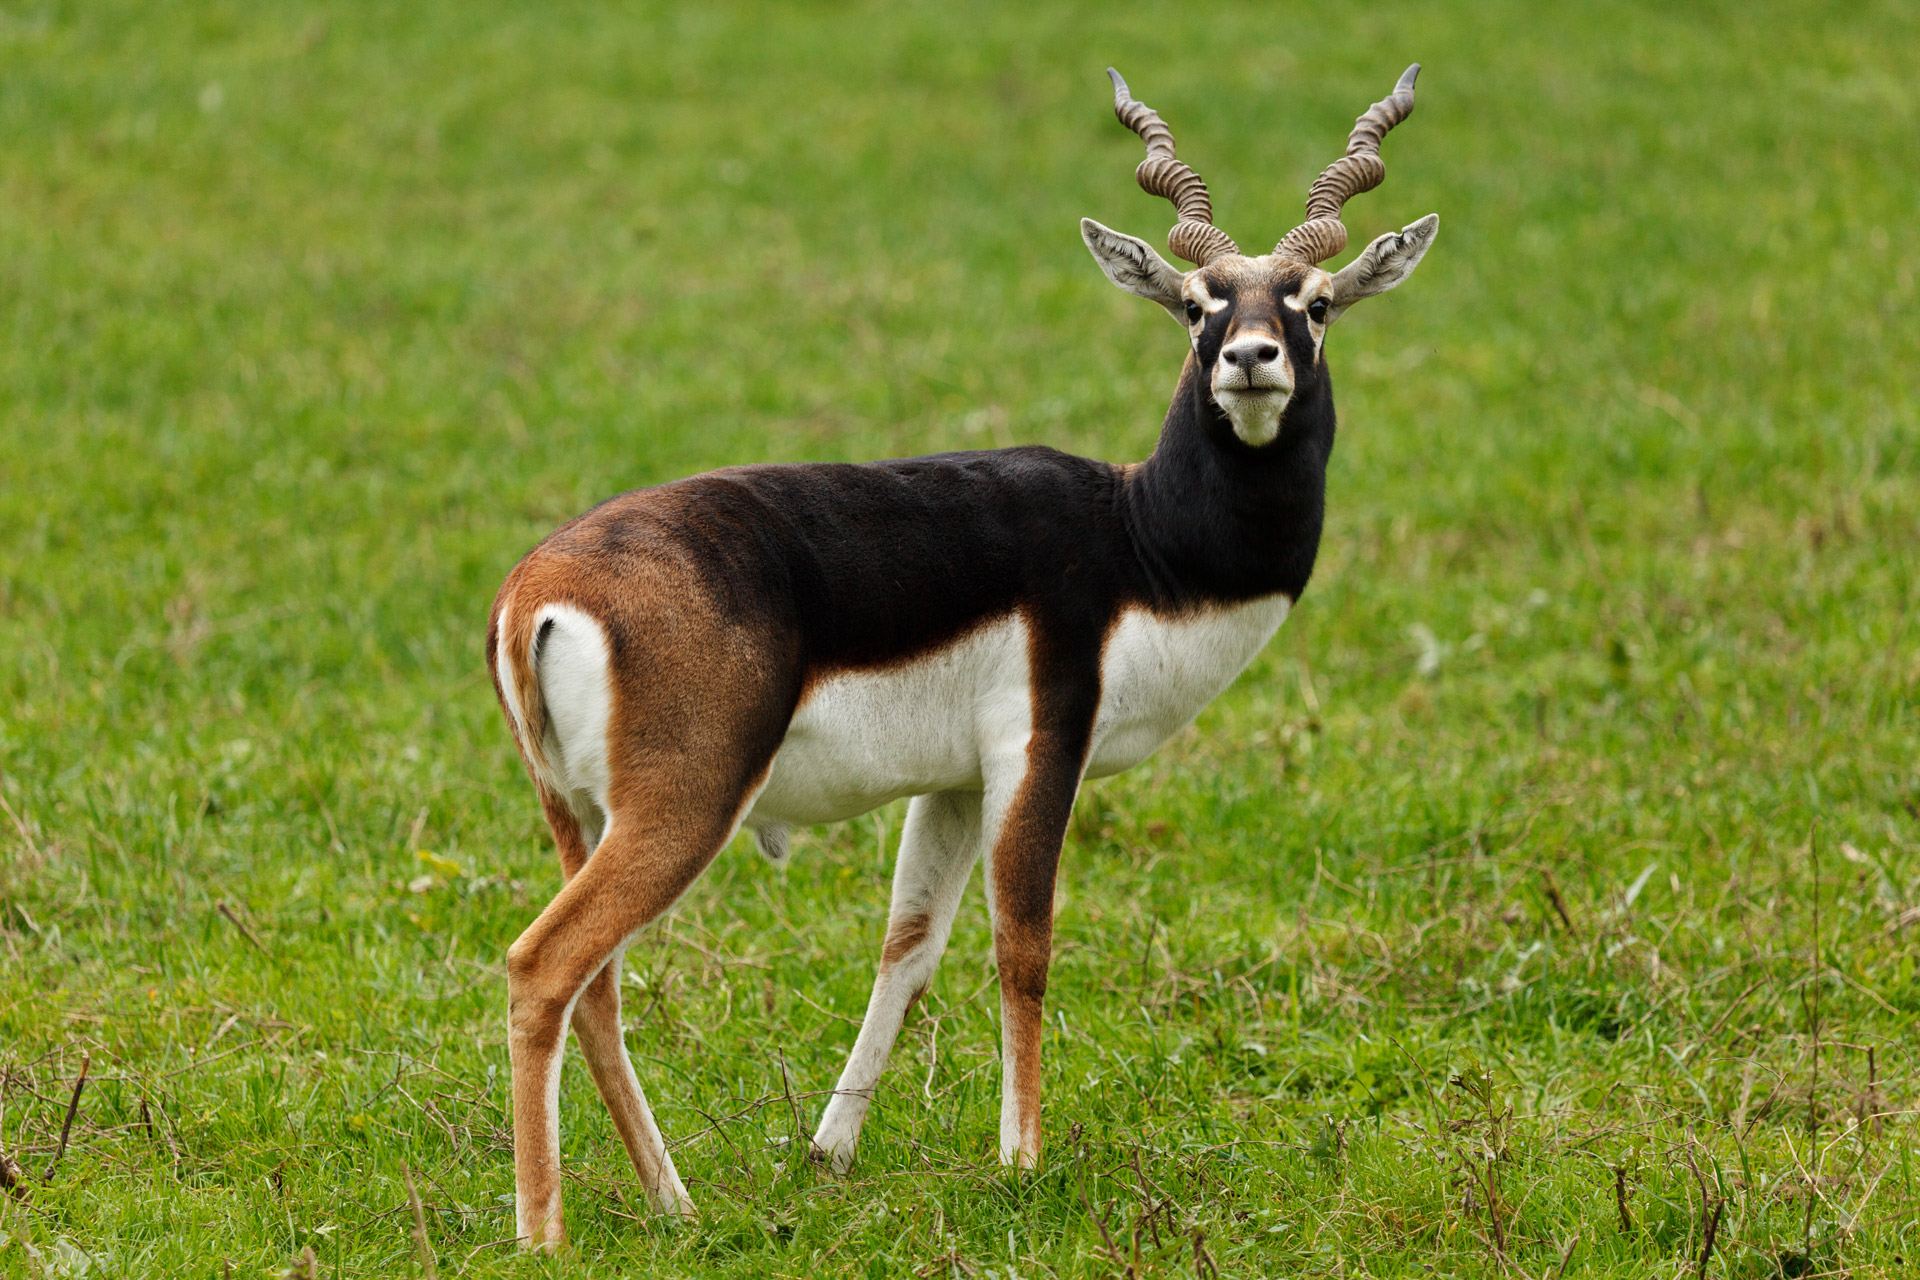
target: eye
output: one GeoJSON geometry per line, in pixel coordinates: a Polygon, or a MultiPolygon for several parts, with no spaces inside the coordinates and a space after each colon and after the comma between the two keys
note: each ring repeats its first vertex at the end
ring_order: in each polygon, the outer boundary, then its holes
{"type": "Polygon", "coordinates": [[[1307,312],[1311,320],[1316,323],[1325,324],[1330,302],[1325,297],[1314,300],[1307,308],[1307,312]]]}
{"type": "Polygon", "coordinates": [[[1185,303],[1185,313],[1189,323],[1194,324],[1199,323],[1203,316],[1203,310],[1197,302],[1189,300],[1185,303]]]}

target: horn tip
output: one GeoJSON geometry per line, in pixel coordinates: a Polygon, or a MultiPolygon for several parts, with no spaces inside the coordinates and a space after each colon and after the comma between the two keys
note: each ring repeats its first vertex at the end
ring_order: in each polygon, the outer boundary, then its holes
{"type": "Polygon", "coordinates": [[[1416,62],[1410,65],[1402,75],[1396,85],[1395,92],[1412,92],[1422,65],[1416,62]]]}
{"type": "Polygon", "coordinates": [[[1111,81],[1117,98],[1131,97],[1130,92],[1125,80],[1115,68],[1110,66],[1106,71],[1111,81]]]}

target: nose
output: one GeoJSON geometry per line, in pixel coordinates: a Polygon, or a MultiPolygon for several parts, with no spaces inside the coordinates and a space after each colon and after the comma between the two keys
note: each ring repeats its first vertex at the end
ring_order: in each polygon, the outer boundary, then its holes
{"type": "Polygon", "coordinates": [[[1249,369],[1269,363],[1278,358],[1280,351],[1279,345],[1270,338],[1251,335],[1234,340],[1222,350],[1221,358],[1233,367],[1249,369]]]}

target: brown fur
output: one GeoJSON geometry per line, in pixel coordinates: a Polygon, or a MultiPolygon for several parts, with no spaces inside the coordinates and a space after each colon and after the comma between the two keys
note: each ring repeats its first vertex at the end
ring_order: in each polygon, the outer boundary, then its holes
{"type": "MultiPolygon", "coordinates": [[[[991,851],[988,871],[994,904],[994,943],[1001,990],[1004,1063],[1018,1121],[1016,1162],[1023,1167],[1037,1167],[1041,1156],[1041,1058],[1044,1001],[1051,959],[1052,907],[1058,859],[1085,760],[1085,740],[1036,729],[1028,745],[1029,766],[991,851]]],[[[1043,702],[1035,707],[1036,721],[1043,713],[1043,702]]]]}
{"type": "MultiPolygon", "coordinates": [[[[1041,1157],[1040,1058],[1057,861],[1101,704],[1102,643],[1128,608],[1175,612],[1301,595],[1319,550],[1335,412],[1321,357],[1322,327],[1355,300],[1391,288],[1417,264],[1438,225],[1433,216],[1376,241],[1336,277],[1308,265],[1291,234],[1273,257],[1247,260],[1212,225],[1203,183],[1173,158],[1171,135],[1114,74],[1116,110],[1149,146],[1142,184],[1180,205],[1175,250],[1204,267],[1183,277],[1144,243],[1083,220],[1081,233],[1113,282],[1188,318],[1192,347],[1152,459],[1125,469],[1032,446],[876,462],[734,468],[615,498],[556,531],[514,570],[493,606],[487,657],[559,847],[567,884],[507,952],[519,1232],[527,1246],[561,1242],[557,1092],[562,1041],[569,1019],[638,1174],[663,1210],[692,1211],[626,1057],[618,1020],[621,951],[701,874],[753,804],[802,698],[824,676],[917,660],[1017,611],[1029,634],[1026,770],[1017,783],[981,763],[984,792],[969,800],[984,821],[998,820],[986,867],[1004,1015],[1002,1157],[1030,1168],[1041,1157]],[[549,717],[535,648],[539,610],[560,601],[595,620],[608,649],[607,792],[587,800],[548,758],[549,717]],[[1220,363],[1240,371],[1243,387],[1223,380],[1220,363]]],[[[1378,138],[1411,108],[1414,67],[1354,128],[1349,152],[1315,184],[1307,230],[1345,238],[1339,202],[1379,179],[1378,138]]],[[[939,935],[923,903],[903,903],[886,939],[874,1003],[885,1021],[859,1072],[877,1071],[899,1023],[888,971],[939,935]]],[[[834,1151],[847,1155],[860,1118],[851,1109],[834,1151]]],[[[871,1098],[870,1080],[835,1097],[871,1098]]]]}
{"type": "Polygon", "coordinates": [[[619,1026],[618,955],[632,936],[671,906],[721,849],[763,778],[791,709],[792,696],[762,659],[764,640],[730,627],[695,580],[671,563],[645,562],[616,575],[593,571],[569,556],[534,553],[510,577],[495,606],[495,643],[504,643],[523,714],[515,737],[537,782],[568,881],[508,952],[510,1052],[513,1068],[516,1171],[531,1244],[555,1246],[565,1238],[560,1213],[557,1121],[547,1099],[569,1019],[639,1177],[662,1209],[690,1213],[645,1099],[630,1075],[619,1026]],[[612,664],[608,734],[609,811],[600,848],[586,849],[579,816],[546,782],[552,775],[540,747],[546,724],[530,653],[537,611],[559,600],[598,619],[622,660],[612,664]]]}
{"type": "Polygon", "coordinates": [[[489,623],[487,649],[488,665],[504,707],[509,705],[498,680],[497,645],[506,646],[507,664],[520,714],[508,716],[510,727],[536,784],[544,787],[544,779],[553,776],[543,750],[547,726],[543,691],[533,667],[532,642],[537,611],[546,600],[534,602],[522,600],[516,588],[524,567],[524,562],[504,583],[494,603],[489,623]],[[503,614],[506,620],[504,635],[501,626],[503,614]]]}
{"type": "MultiPolygon", "coordinates": [[[[1006,1086],[1005,1156],[1029,1167],[1041,1158],[1040,1059],[1056,865],[1100,705],[1102,642],[1128,607],[1180,612],[1283,594],[1297,598],[1317,548],[1325,461],[1315,431],[1331,432],[1330,406],[1278,460],[1253,465],[1194,391],[1197,366],[1190,361],[1153,461],[1128,469],[1033,448],[865,464],[738,468],[616,498],[552,534],[513,571],[495,603],[489,636],[490,671],[512,687],[515,737],[537,783],[569,880],[507,953],[519,1225],[530,1246],[561,1241],[557,1072],[569,1020],[643,1183],[663,1210],[691,1212],[626,1058],[618,1026],[619,954],[635,934],[669,908],[717,854],[755,799],[806,689],[832,673],[883,669],[936,652],[1015,612],[1026,628],[1030,727],[1022,778],[985,778],[998,809],[987,871],[1002,992],[1006,1086]],[[553,767],[573,764],[553,750],[535,646],[541,609],[561,603],[593,620],[607,646],[606,795],[587,800],[553,767]]],[[[932,944],[924,906],[890,927],[882,967],[932,944]]]]}
{"type": "Polygon", "coordinates": [[[923,912],[890,921],[883,945],[881,962],[884,967],[896,964],[910,954],[926,940],[931,928],[931,919],[928,913],[923,912]]]}

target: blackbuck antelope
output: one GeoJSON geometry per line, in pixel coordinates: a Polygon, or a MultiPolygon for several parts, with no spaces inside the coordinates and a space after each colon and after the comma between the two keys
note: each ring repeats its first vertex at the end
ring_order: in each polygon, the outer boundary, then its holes
{"type": "Polygon", "coordinates": [[[1382,181],[1381,138],[1413,109],[1416,65],[1355,123],[1345,152],[1312,184],[1305,220],[1264,256],[1246,257],[1214,223],[1204,181],[1177,158],[1171,132],[1111,71],[1116,115],[1146,143],[1137,181],[1179,209],[1168,245],[1195,268],[1179,272],[1143,241],[1083,219],[1082,238],[1112,282],[1166,308],[1186,329],[1191,345],[1152,457],[1121,466],[1031,446],[850,465],[745,465],[618,496],[558,529],[515,567],[494,601],[486,647],[497,690],[555,837],[567,883],[507,952],[518,1234],[529,1248],[562,1241],[557,1097],[568,1022],[641,1180],[660,1211],[691,1216],[692,1206],[623,1045],[619,982],[624,948],[669,908],[743,825],[773,860],[785,857],[789,827],[838,821],[909,796],[884,943],[865,1021],[813,1139],[815,1155],[845,1169],[907,1009],[930,982],[975,860],[982,858],[1002,1000],[1001,1161],[1031,1167],[1041,1157],[1040,1058],[1056,867],[1079,783],[1137,765],[1227,686],[1271,637],[1306,585],[1315,561],[1336,415],[1322,347],[1326,331],[1355,301],[1398,285],[1433,242],[1435,215],[1378,238],[1337,273],[1316,266],[1345,247],[1342,203],[1382,181]]]}

